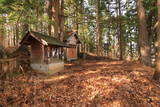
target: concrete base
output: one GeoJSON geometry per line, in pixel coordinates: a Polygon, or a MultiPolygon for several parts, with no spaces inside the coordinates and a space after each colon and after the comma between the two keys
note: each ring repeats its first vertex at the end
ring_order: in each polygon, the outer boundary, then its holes
{"type": "Polygon", "coordinates": [[[52,74],[63,70],[64,68],[64,62],[62,61],[57,61],[59,62],[54,62],[47,64],[31,64],[32,69],[35,70],[43,72],[50,74],[52,74]]]}
{"type": "Polygon", "coordinates": [[[74,61],[78,59],[76,58],[69,58],[71,59],[67,59],[67,61],[74,61]]]}

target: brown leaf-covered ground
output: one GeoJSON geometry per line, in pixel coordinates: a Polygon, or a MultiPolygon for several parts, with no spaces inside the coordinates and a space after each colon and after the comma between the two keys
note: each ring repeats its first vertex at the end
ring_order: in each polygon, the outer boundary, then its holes
{"type": "Polygon", "coordinates": [[[34,107],[160,107],[160,84],[157,82],[151,80],[153,73],[153,69],[149,67],[140,64],[136,62],[117,61],[99,60],[83,60],[65,64],[65,71],[57,73],[51,76],[47,76],[34,72],[29,73],[24,75],[24,74],[19,75],[11,79],[1,80],[0,83],[0,107],[4,107],[11,106],[15,107],[19,106],[34,107]]]}

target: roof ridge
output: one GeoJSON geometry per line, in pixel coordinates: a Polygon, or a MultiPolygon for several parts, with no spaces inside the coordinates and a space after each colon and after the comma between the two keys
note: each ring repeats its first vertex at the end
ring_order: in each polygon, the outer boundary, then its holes
{"type": "MultiPolygon", "coordinates": [[[[27,35],[28,37],[28,34],[33,37],[39,41],[43,44],[43,40],[44,41],[48,44],[47,45],[49,44],[51,45],[64,46],[68,46],[63,42],[59,40],[59,39],[48,35],[43,33],[32,31],[28,31],[28,33],[26,35],[24,38],[26,37],[27,35]]],[[[23,42],[24,39],[21,41],[23,42]]],[[[44,45],[46,45],[45,43],[44,45]]]]}

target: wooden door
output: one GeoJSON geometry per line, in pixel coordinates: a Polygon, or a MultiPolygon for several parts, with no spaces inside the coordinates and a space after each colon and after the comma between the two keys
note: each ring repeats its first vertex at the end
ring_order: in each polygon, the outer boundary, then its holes
{"type": "Polygon", "coordinates": [[[76,59],[77,57],[77,55],[76,48],[68,48],[68,59],[76,59]]]}

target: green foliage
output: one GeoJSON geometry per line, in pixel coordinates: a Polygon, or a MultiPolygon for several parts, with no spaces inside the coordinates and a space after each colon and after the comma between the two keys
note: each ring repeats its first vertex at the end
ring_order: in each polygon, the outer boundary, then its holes
{"type": "Polygon", "coordinates": [[[158,0],[144,0],[144,7],[146,8],[147,12],[153,10],[157,9],[156,2],[158,0]]]}

